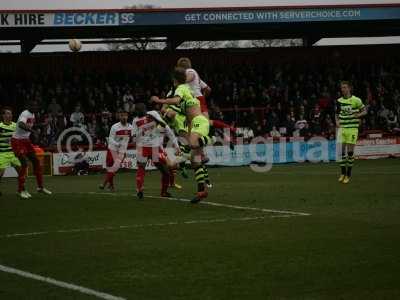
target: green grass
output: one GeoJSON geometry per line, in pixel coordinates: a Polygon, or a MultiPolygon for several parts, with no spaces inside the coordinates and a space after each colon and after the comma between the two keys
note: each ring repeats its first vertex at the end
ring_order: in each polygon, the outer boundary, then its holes
{"type": "MultiPolygon", "coordinates": [[[[0,264],[61,280],[129,299],[344,299],[400,299],[399,274],[400,270],[400,160],[357,161],[351,185],[337,184],[337,164],[304,164],[275,166],[269,173],[254,173],[248,167],[211,169],[210,173],[215,185],[207,201],[243,206],[310,213],[310,216],[283,217],[278,213],[267,213],[204,205],[192,205],[182,202],[148,198],[139,202],[134,195],[134,173],[119,174],[116,179],[117,195],[95,194],[101,176],[67,177],[46,177],[46,185],[53,190],[54,196],[35,195],[31,200],[20,200],[15,194],[16,179],[3,179],[1,185],[3,195],[0,199],[0,264]],[[47,232],[41,235],[5,237],[9,234],[37,232],[47,232]],[[243,221],[243,217],[262,217],[266,218],[243,221]],[[59,232],[59,230],[83,229],[75,232],[59,232]],[[206,221],[202,223],[186,223],[201,220],[206,221]]],[[[96,299],[89,296],[0,271],[0,299],[96,299]]],[[[159,192],[159,175],[154,172],[146,175],[146,194],[157,196],[159,192]]],[[[194,189],[194,182],[178,178],[184,186],[184,191],[172,191],[176,197],[191,199],[194,189]]],[[[34,179],[29,179],[28,186],[31,191],[35,190],[34,179]]]]}

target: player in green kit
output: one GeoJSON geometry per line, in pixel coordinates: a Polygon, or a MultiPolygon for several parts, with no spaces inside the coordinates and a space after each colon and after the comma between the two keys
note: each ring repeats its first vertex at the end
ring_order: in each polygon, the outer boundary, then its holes
{"type": "Polygon", "coordinates": [[[174,105],[178,106],[186,117],[189,131],[188,136],[189,145],[191,149],[191,164],[195,171],[195,176],[198,186],[198,191],[196,197],[190,202],[196,203],[207,197],[208,193],[206,189],[205,178],[205,173],[201,159],[203,152],[203,147],[210,143],[212,139],[209,136],[209,121],[201,112],[199,100],[192,95],[190,88],[186,83],[186,71],[182,68],[178,67],[174,69],[173,78],[175,90],[173,98],[163,99],[153,96],[151,100],[154,102],[162,104],[174,105]]]}
{"type": "MultiPolygon", "coordinates": [[[[189,159],[191,154],[191,149],[187,142],[189,138],[189,130],[185,115],[181,111],[179,107],[175,105],[164,105],[164,108],[162,110],[164,118],[168,124],[174,131],[178,139],[182,155],[181,159],[188,158],[179,164],[180,166],[181,175],[185,178],[188,178],[186,165],[185,161],[189,159]]],[[[203,165],[205,180],[207,187],[211,188],[213,186],[211,182],[206,164],[207,158],[204,157],[203,165]]]]}
{"type": "MultiPolygon", "coordinates": [[[[179,164],[180,168],[181,174],[184,178],[188,178],[187,172],[186,165],[185,161],[190,159],[191,152],[191,148],[188,144],[189,136],[189,130],[185,114],[183,114],[181,109],[179,106],[171,104],[164,104],[162,110],[162,114],[164,118],[170,127],[174,130],[179,142],[181,152],[183,161],[179,164]]],[[[203,167],[205,180],[207,187],[211,188],[213,186],[210,180],[208,171],[205,160],[203,163],[203,167]]],[[[173,97],[174,91],[172,90],[167,94],[167,98],[173,97]]]]}
{"type": "Polygon", "coordinates": [[[186,121],[186,117],[182,112],[181,108],[176,105],[164,105],[161,110],[163,118],[164,118],[170,127],[172,129],[173,129],[176,135],[181,137],[185,137],[187,138],[189,130],[188,125],[186,121]]]}
{"type": "Polygon", "coordinates": [[[340,164],[341,170],[341,174],[338,181],[345,184],[349,183],[352,173],[352,169],[354,161],[354,150],[358,137],[358,130],[361,118],[365,116],[367,113],[366,107],[358,97],[352,95],[352,85],[346,81],[342,81],[340,85],[341,89],[342,97],[337,100],[337,107],[336,124],[338,128],[338,140],[342,146],[340,164]]]}
{"type": "Polygon", "coordinates": [[[0,122],[0,180],[3,175],[6,168],[13,167],[18,170],[21,166],[19,159],[17,158],[12,150],[11,145],[11,138],[16,129],[16,123],[12,122],[12,110],[6,107],[2,109],[2,122],[0,122]]]}

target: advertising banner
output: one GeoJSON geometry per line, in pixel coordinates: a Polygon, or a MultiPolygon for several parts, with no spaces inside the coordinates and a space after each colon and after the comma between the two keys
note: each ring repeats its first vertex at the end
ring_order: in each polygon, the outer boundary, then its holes
{"type": "Polygon", "coordinates": [[[183,10],[175,11],[171,10],[139,11],[128,10],[80,11],[31,12],[0,12],[0,27],[58,27],[123,26],[153,26],[168,25],[172,26],[181,25],[248,24],[281,23],[298,23],[332,21],[358,21],[391,20],[400,19],[400,7],[354,7],[345,7],[291,8],[280,8],[248,9],[244,8],[236,9],[183,10]]]}
{"type": "MultiPolygon", "coordinates": [[[[338,151],[336,141],[328,141],[318,138],[314,138],[306,142],[302,141],[294,142],[281,142],[258,144],[237,145],[233,151],[227,146],[210,146],[205,149],[207,156],[210,160],[207,165],[222,166],[245,166],[254,163],[266,163],[273,164],[303,162],[324,162],[335,161],[337,156],[338,151]]],[[[53,175],[60,175],[69,174],[72,172],[74,165],[78,160],[83,159],[88,162],[92,171],[100,171],[106,168],[106,151],[92,151],[94,152],[74,153],[53,153],[53,175]]],[[[357,159],[372,159],[392,157],[400,157],[400,143],[399,139],[393,138],[381,138],[379,139],[360,139],[356,145],[355,154],[357,159]]],[[[122,163],[121,168],[126,169],[137,169],[136,150],[128,150],[125,158],[122,163]]],[[[16,177],[17,175],[14,169],[7,168],[4,177],[16,177]]],[[[156,169],[150,161],[145,169],[152,170],[156,169]]],[[[173,149],[167,149],[168,154],[172,159],[174,158],[173,149]]]]}

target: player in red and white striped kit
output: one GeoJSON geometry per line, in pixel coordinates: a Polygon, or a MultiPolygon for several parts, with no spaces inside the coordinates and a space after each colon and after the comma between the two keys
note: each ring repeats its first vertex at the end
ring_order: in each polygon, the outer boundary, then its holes
{"type": "Polygon", "coordinates": [[[137,166],[136,181],[137,195],[140,200],[144,197],[144,186],[145,168],[149,160],[151,160],[155,166],[161,173],[161,197],[168,197],[172,196],[168,193],[168,189],[170,181],[170,170],[176,167],[176,164],[169,160],[163,146],[165,136],[167,136],[175,149],[177,154],[180,152],[177,140],[172,130],[165,122],[157,111],[149,111],[142,117],[136,118],[133,123],[133,130],[136,142],[137,156],[137,166]]]}
{"type": "Polygon", "coordinates": [[[32,197],[30,193],[25,188],[25,184],[27,173],[28,165],[27,161],[28,159],[32,162],[34,175],[35,175],[37,183],[37,192],[49,195],[53,193],[43,186],[43,173],[41,164],[36,155],[35,150],[31,141],[30,136],[33,131],[33,127],[35,122],[35,114],[38,110],[37,103],[31,102],[26,110],[21,113],[18,119],[16,130],[11,139],[11,145],[14,153],[21,163],[21,167],[18,173],[18,193],[21,198],[27,199],[32,197]]]}
{"type": "MultiPolygon", "coordinates": [[[[196,97],[200,102],[201,110],[202,114],[209,118],[208,111],[208,110],[206,99],[204,94],[203,96],[203,92],[207,94],[207,95],[211,92],[211,88],[201,79],[199,75],[195,69],[191,68],[191,63],[189,59],[186,60],[186,66],[189,68],[186,68],[187,86],[188,84],[190,88],[194,97],[196,97]]],[[[185,63],[184,58],[181,58],[178,62],[178,66],[183,65],[181,64],[185,65],[185,63]]]]}
{"type": "Polygon", "coordinates": [[[113,180],[117,171],[118,171],[124,158],[125,158],[129,142],[133,134],[133,127],[128,121],[129,114],[125,111],[121,111],[119,114],[119,122],[115,124],[111,127],[108,142],[108,147],[106,159],[106,166],[107,172],[104,181],[102,185],[100,185],[100,189],[103,189],[107,187],[112,191],[114,191],[114,182],[113,180]]]}
{"type": "MultiPolygon", "coordinates": [[[[186,83],[190,88],[193,96],[197,98],[200,102],[201,110],[202,114],[209,119],[208,109],[207,105],[206,98],[211,92],[211,88],[202,80],[196,70],[192,68],[191,60],[186,57],[180,57],[177,62],[177,66],[186,69],[186,83]]],[[[221,129],[228,129],[232,133],[236,133],[236,128],[229,125],[220,120],[210,120],[210,125],[216,128],[221,129]]]]}

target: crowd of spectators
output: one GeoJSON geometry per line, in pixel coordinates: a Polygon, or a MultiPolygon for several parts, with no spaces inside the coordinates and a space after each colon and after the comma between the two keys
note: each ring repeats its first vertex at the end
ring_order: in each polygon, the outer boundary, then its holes
{"type": "MultiPolygon", "coordinates": [[[[399,131],[400,105],[400,61],[393,61],[388,62],[378,61],[366,64],[361,61],[350,63],[337,63],[333,61],[299,62],[294,63],[289,61],[273,63],[263,62],[256,64],[245,64],[233,62],[227,65],[215,63],[193,65],[212,89],[208,102],[211,119],[221,119],[233,126],[240,127],[248,136],[299,137],[323,136],[331,139],[335,139],[335,101],[340,95],[339,82],[344,79],[352,81],[354,88],[354,94],[360,97],[368,108],[368,115],[362,122],[360,131],[373,130],[395,133],[399,131]]],[[[84,128],[97,143],[103,143],[116,117],[115,112],[119,109],[128,110],[134,116],[136,103],[147,102],[151,95],[165,96],[171,87],[170,77],[166,66],[150,65],[139,70],[127,71],[108,70],[101,72],[92,69],[87,71],[65,70],[59,71],[56,79],[43,72],[27,78],[0,74],[0,99],[2,103],[11,104],[18,113],[28,101],[37,101],[41,108],[38,120],[40,132],[39,143],[46,146],[55,144],[59,135],[67,128],[72,126],[84,128]]]]}

